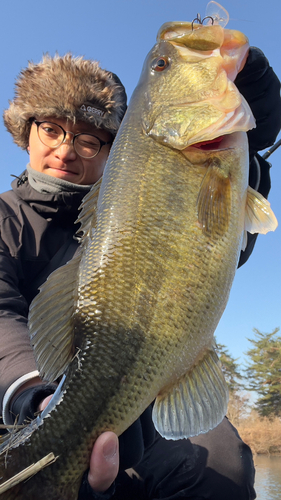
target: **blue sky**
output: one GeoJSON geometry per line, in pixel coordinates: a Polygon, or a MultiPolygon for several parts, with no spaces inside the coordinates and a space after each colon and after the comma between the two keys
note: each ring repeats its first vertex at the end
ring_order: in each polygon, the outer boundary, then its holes
{"type": "MultiPolygon", "coordinates": [[[[14,81],[20,70],[27,65],[28,60],[38,62],[47,51],[53,56],[56,51],[61,55],[69,51],[76,55],[83,55],[100,61],[101,66],[118,74],[125,86],[129,97],[137,83],[145,57],[155,42],[157,31],[165,21],[191,21],[199,11],[203,17],[208,1],[198,0],[107,0],[53,1],[43,2],[36,0],[10,0],[1,4],[1,19],[0,40],[2,48],[0,57],[1,61],[0,97],[1,114],[8,105],[8,99],[13,98],[14,81]]],[[[244,352],[251,347],[246,337],[253,338],[253,327],[267,333],[280,326],[280,297],[281,275],[280,264],[281,236],[279,227],[275,232],[259,237],[254,251],[248,263],[237,271],[229,302],[216,332],[217,340],[227,346],[231,354],[242,361],[244,352]]],[[[281,80],[280,33],[281,4],[279,0],[269,0],[263,3],[258,3],[254,0],[225,0],[222,5],[228,10],[230,17],[228,28],[242,30],[248,37],[251,44],[263,50],[281,80]]],[[[27,154],[14,145],[11,138],[1,122],[0,129],[0,141],[2,158],[0,192],[9,189],[11,180],[10,174],[18,175],[23,171],[28,160],[27,154]]],[[[272,188],[268,199],[281,225],[281,203],[280,198],[281,176],[281,147],[271,156],[272,170],[272,188]]]]}

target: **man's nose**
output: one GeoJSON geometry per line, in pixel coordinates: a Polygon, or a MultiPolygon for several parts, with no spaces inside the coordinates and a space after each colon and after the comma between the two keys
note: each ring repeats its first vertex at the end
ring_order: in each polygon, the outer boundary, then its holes
{"type": "Polygon", "coordinates": [[[60,158],[63,159],[73,160],[76,158],[77,154],[74,148],[73,140],[73,136],[72,134],[68,132],[64,140],[60,146],[56,149],[56,151],[60,158]]]}

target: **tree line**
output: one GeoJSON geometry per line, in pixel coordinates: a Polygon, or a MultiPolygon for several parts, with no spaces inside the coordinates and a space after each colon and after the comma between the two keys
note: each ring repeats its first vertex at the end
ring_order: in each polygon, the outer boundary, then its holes
{"type": "Polygon", "coordinates": [[[258,329],[254,329],[254,339],[248,339],[251,344],[251,348],[245,353],[248,358],[244,367],[239,366],[238,359],[234,359],[224,344],[217,344],[217,352],[221,362],[223,372],[230,390],[230,396],[238,401],[241,398],[240,391],[253,391],[258,395],[255,405],[257,411],[261,417],[281,417],[281,338],[278,334],[280,328],[276,328],[270,333],[262,333],[258,329]]]}

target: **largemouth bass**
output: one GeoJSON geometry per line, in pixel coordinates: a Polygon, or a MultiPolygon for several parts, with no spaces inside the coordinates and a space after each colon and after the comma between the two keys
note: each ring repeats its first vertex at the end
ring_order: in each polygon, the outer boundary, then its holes
{"type": "Polygon", "coordinates": [[[56,460],[26,482],[20,482],[2,494],[5,500],[77,500],[81,478],[88,465],[93,444],[98,435],[107,429],[122,434],[155,399],[153,418],[157,430],[168,439],[178,439],[209,431],[220,422],[226,413],[227,389],[213,346],[215,329],[227,302],[241,248],[245,241],[245,231],[264,232],[275,229],[276,221],[267,201],[248,186],[248,151],[246,131],[255,126],[251,110],[232,82],[247,58],[248,42],[243,33],[224,29],[220,25],[204,26],[187,23],[167,23],[159,30],[156,44],[146,58],[141,76],[114,144],[102,179],[85,198],[80,218],[83,234],[80,253],[69,263],[52,274],[32,304],[29,322],[32,342],[41,377],[52,382],[65,373],[51,407],[22,431],[13,434],[2,447],[0,474],[3,482],[52,453],[56,460]]]}

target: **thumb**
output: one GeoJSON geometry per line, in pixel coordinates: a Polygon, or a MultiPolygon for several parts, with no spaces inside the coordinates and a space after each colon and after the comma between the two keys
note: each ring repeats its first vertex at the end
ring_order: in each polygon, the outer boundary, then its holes
{"type": "Polygon", "coordinates": [[[119,465],[119,443],[117,435],[109,431],[100,435],[94,445],[90,461],[90,469],[88,475],[88,481],[93,490],[103,492],[109,488],[114,481],[118,473],[119,465]]]}

